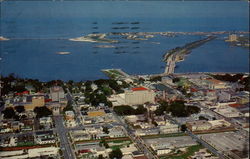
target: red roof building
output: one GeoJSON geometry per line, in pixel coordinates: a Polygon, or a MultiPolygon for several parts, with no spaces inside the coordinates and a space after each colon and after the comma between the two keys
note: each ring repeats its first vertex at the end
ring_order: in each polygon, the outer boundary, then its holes
{"type": "Polygon", "coordinates": [[[142,91],[149,90],[147,88],[143,87],[136,87],[131,89],[133,90],[131,91],[142,91]]]}
{"type": "Polygon", "coordinates": [[[79,150],[78,153],[84,153],[82,154],[87,153],[92,152],[90,150],[86,149],[82,150],[79,150]]]}
{"type": "Polygon", "coordinates": [[[31,92],[27,91],[22,91],[24,92],[15,93],[15,95],[20,95],[29,94],[31,92]]]}
{"type": "Polygon", "coordinates": [[[240,104],[237,103],[233,104],[229,104],[230,107],[238,107],[242,105],[240,104]]]}

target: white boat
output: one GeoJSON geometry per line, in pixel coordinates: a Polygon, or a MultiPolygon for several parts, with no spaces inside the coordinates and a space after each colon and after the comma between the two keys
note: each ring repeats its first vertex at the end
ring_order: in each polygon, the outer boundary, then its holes
{"type": "Polygon", "coordinates": [[[70,54],[70,52],[57,52],[57,54],[64,55],[70,54]]]}

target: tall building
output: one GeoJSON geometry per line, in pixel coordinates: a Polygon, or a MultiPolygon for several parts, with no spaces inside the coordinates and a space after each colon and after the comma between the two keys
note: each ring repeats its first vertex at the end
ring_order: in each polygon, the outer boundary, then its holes
{"type": "Polygon", "coordinates": [[[65,98],[65,96],[63,88],[59,86],[53,86],[55,87],[51,87],[50,90],[50,94],[52,101],[61,101],[61,99],[65,98]]]}
{"type": "Polygon", "coordinates": [[[155,101],[155,92],[152,90],[148,89],[144,87],[138,87],[136,88],[132,88],[131,90],[125,91],[125,103],[129,105],[137,105],[147,103],[145,102],[154,103],[155,101]]]}
{"type": "Polygon", "coordinates": [[[232,34],[230,35],[229,36],[228,41],[233,42],[237,41],[237,35],[236,34],[232,34]]]}

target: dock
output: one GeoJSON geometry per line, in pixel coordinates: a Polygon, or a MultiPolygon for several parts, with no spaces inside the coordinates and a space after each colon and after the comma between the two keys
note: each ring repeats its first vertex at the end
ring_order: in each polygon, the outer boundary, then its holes
{"type": "Polygon", "coordinates": [[[102,69],[101,71],[105,74],[110,78],[115,79],[121,79],[128,78],[131,76],[120,69],[102,69]]]}

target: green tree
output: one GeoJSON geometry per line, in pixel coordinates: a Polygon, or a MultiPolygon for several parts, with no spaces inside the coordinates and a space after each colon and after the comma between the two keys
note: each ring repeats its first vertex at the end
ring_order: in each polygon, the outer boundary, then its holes
{"type": "Polygon", "coordinates": [[[169,106],[167,102],[165,101],[160,101],[159,104],[160,102],[160,106],[156,109],[155,113],[157,116],[164,115],[164,112],[168,113],[169,111],[169,106]]]}
{"type": "Polygon", "coordinates": [[[187,106],[187,109],[188,115],[194,114],[198,114],[200,112],[200,108],[195,106],[187,106]]]}
{"type": "Polygon", "coordinates": [[[203,116],[199,116],[199,120],[207,120],[208,122],[208,119],[203,116]]]}
{"type": "Polygon", "coordinates": [[[146,112],[147,112],[147,111],[146,107],[145,109],[143,105],[139,105],[137,109],[136,108],[135,113],[136,115],[143,114],[146,112]]]}
{"type": "Polygon", "coordinates": [[[68,101],[67,105],[63,110],[63,112],[69,111],[73,111],[72,101],[68,101]]]}
{"type": "Polygon", "coordinates": [[[46,117],[52,115],[52,111],[47,108],[48,107],[42,106],[44,107],[36,107],[35,106],[34,111],[36,114],[36,118],[46,117]]]}
{"type": "Polygon", "coordinates": [[[177,117],[187,117],[188,115],[188,113],[186,109],[185,108],[184,102],[182,101],[178,101],[171,103],[170,107],[170,111],[172,115],[172,116],[177,117]]]}
{"type": "Polygon", "coordinates": [[[16,106],[15,109],[18,113],[21,113],[25,111],[25,110],[24,106],[20,105],[18,106],[16,106]]]}
{"type": "Polygon", "coordinates": [[[5,108],[5,110],[1,112],[4,114],[4,118],[9,119],[16,117],[15,116],[15,112],[13,108],[11,107],[7,107],[9,108],[5,108]]]}
{"type": "Polygon", "coordinates": [[[118,148],[113,150],[112,150],[110,154],[109,153],[109,157],[112,159],[116,159],[115,158],[117,159],[121,159],[123,155],[120,149],[118,148]]]}
{"type": "Polygon", "coordinates": [[[99,155],[98,158],[99,159],[104,159],[103,155],[99,155]]]}
{"type": "Polygon", "coordinates": [[[130,106],[126,105],[121,105],[123,106],[116,106],[113,108],[115,112],[119,115],[134,115],[135,113],[135,109],[130,106]]]}
{"type": "Polygon", "coordinates": [[[103,127],[103,132],[107,134],[109,134],[109,131],[107,127],[103,127]]]}
{"type": "Polygon", "coordinates": [[[187,130],[187,126],[184,124],[182,125],[181,126],[181,131],[184,132],[187,130]]]}

